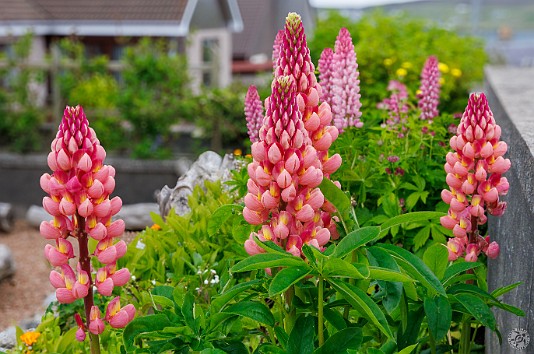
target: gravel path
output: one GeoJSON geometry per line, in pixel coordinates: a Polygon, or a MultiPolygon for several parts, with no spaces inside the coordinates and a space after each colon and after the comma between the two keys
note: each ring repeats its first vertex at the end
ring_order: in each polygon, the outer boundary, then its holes
{"type": "Polygon", "coordinates": [[[44,246],[48,241],[41,236],[38,230],[28,225],[23,221],[17,221],[13,230],[9,233],[0,233],[0,242],[8,246],[13,253],[16,269],[15,275],[9,279],[0,280],[0,332],[12,325],[17,325],[23,320],[43,311],[43,303],[46,297],[55,290],[49,283],[49,273],[51,268],[44,257],[44,246]]]}

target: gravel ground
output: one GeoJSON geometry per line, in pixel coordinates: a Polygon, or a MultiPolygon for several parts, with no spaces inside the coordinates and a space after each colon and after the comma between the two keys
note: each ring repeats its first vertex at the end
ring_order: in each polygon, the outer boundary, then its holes
{"type": "Polygon", "coordinates": [[[48,280],[51,268],[44,257],[44,246],[48,241],[41,236],[38,230],[19,220],[12,231],[8,233],[0,233],[0,242],[8,246],[11,250],[14,257],[16,270],[15,275],[10,278],[0,281],[0,332],[12,325],[17,325],[23,320],[43,311],[43,303],[46,297],[54,291],[48,280]]]}

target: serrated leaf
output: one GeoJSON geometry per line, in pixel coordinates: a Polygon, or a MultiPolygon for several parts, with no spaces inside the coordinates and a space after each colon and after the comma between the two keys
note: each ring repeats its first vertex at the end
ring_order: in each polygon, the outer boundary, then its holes
{"type": "Polygon", "coordinates": [[[229,313],[247,317],[258,322],[265,324],[271,327],[274,325],[274,317],[267,306],[261,303],[256,302],[252,301],[242,301],[230,306],[222,311],[225,313],[229,313]]]}
{"type": "Polygon", "coordinates": [[[445,245],[441,244],[434,244],[426,250],[423,256],[423,261],[436,276],[439,280],[443,277],[447,268],[448,262],[448,257],[449,253],[445,245]]]}
{"type": "Polygon", "coordinates": [[[243,206],[235,204],[227,204],[223,205],[214,211],[211,215],[208,221],[207,231],[209,236],[211,236],[218,232],[222,225],[234,214],[243,210],[243,206]]]}
{"type": "Polygon", "coordinates": [[[309,274],[311,270],[309,266],[304,267],[291,267],[285,268],[279,271],[275,276],[271,282],[269,289],[269,296],[273,296],[283,292],[291,286],[299,281],[309,274]]]}
{"type": "Polygon", "coordinates": [[[329,279],[328,282],[333,286],[336,291],[340,292],[347,301],[364,317],[370,321],[382,332],[389,338],[394,338],[384,314],[376,304],[365,292],[353,285],[336,279],[329,279]]]}
{"type": "Polygon", "coordinates": [[[449,302],[444,296],[437,296],[433,298],[428,297],[424,299],[424,308],[427,319],[428,327],[432,335],[436,341],[440,341],[446,334],[450,328],[452,316],[452,310],[449,302]]]}
{"type": "Polygon", "coordinates": [[[367,227],[363,227],[351,232],[344,237],[338,244],[335,249],[332,256],[334,257],[341,258],[353,251],[364,245],[377,239],[380,231],[380,227],[376,226],[369,226],[367,227]]]}
{"type": "Polygon", "coordinates": [[[266,268],[277,267],[306,266],[306,263],[300,258],[291,255],[287,253],[286,254],[272,253],[260,253],[246,258],[233,266],[230,271],[235,273],[266,268]]]}

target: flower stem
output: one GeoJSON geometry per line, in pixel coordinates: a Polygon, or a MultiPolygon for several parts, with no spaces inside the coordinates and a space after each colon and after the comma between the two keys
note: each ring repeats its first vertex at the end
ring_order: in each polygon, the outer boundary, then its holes
{"type": "MultiPolygon", "coordinates": [[[[93,289],[93,283],[88,245],[88,236],[85,231],[85,219],[79,216],[77,217],[78,223],[78,231],[77,236],[79,247],[79,259],[81,268],[88,274],[89,280],[88,294],[84,299],[84,303],[86,318],[86,327],[89,328],[90,318],[90,313],[91,309],[94,304],[93,289]]],[[[89,337],[91,352],[91,354],[100,354],[99,336],[89,332],[89,337]]]]}
{"type": "Polygon", "coordinates": [[[469,318],[464,317],[462,324],[460,342],[459,354],[469,354],[470,352],[471,336],[471,324],[469,318]]]}
{"type": "Polygon", "coordinates": [[[322,277],[319,277],[318,292],[318,333],[319,347],[321,347],[324,343],[324,311],[323,307],[324,303],[324,281],[322,277]]]}
{"type": "Polygon", "coordinates": [[[292,301],[295,294],[295,289],[293,285],[287,289],[284,294],[285,305],[286,315],[284,319],[284,328],[287,334],[290,334],[293,327],[295,323],[296,311],[292,305],[292,301]]]}

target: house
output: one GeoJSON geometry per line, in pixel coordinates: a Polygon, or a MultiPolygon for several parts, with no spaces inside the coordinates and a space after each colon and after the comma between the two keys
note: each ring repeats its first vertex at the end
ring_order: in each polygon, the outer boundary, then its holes
{"type": "Polygon", "coordinates": [[[238,5],[236,0],[56,0],[0,0],[0,50],[9,51],[10,44],[18,37],[30,31],[34,34],[33,46],[29,61],[37,63],[44,61],[55,41],[65,36],[77,36],[85,46],[88,56],[105,54],[112,60],[120,60],[125,46],[139,38],[146,36],[169,39],[177,52],[185,53],[187,56],[194,88],[198,88],[202,84],[209,86],[225,86],[231,82],[232,33],[242,31],[243,25],[238,5]]]}
{"type": "Polygon", "coordinates": [[[316,11],[310,4],[308,0],[237,0],[243,21],[243,31],[233,33],[233,57],[232,72],[235,79],[249,83],[257,83],[259,73],[272,74],[272,62],[273,42],[278,31],[284,28],[286,18],[289,12],[295,12],[301,15],[307,38],[312,37],[316,22],[316,11]]]}

